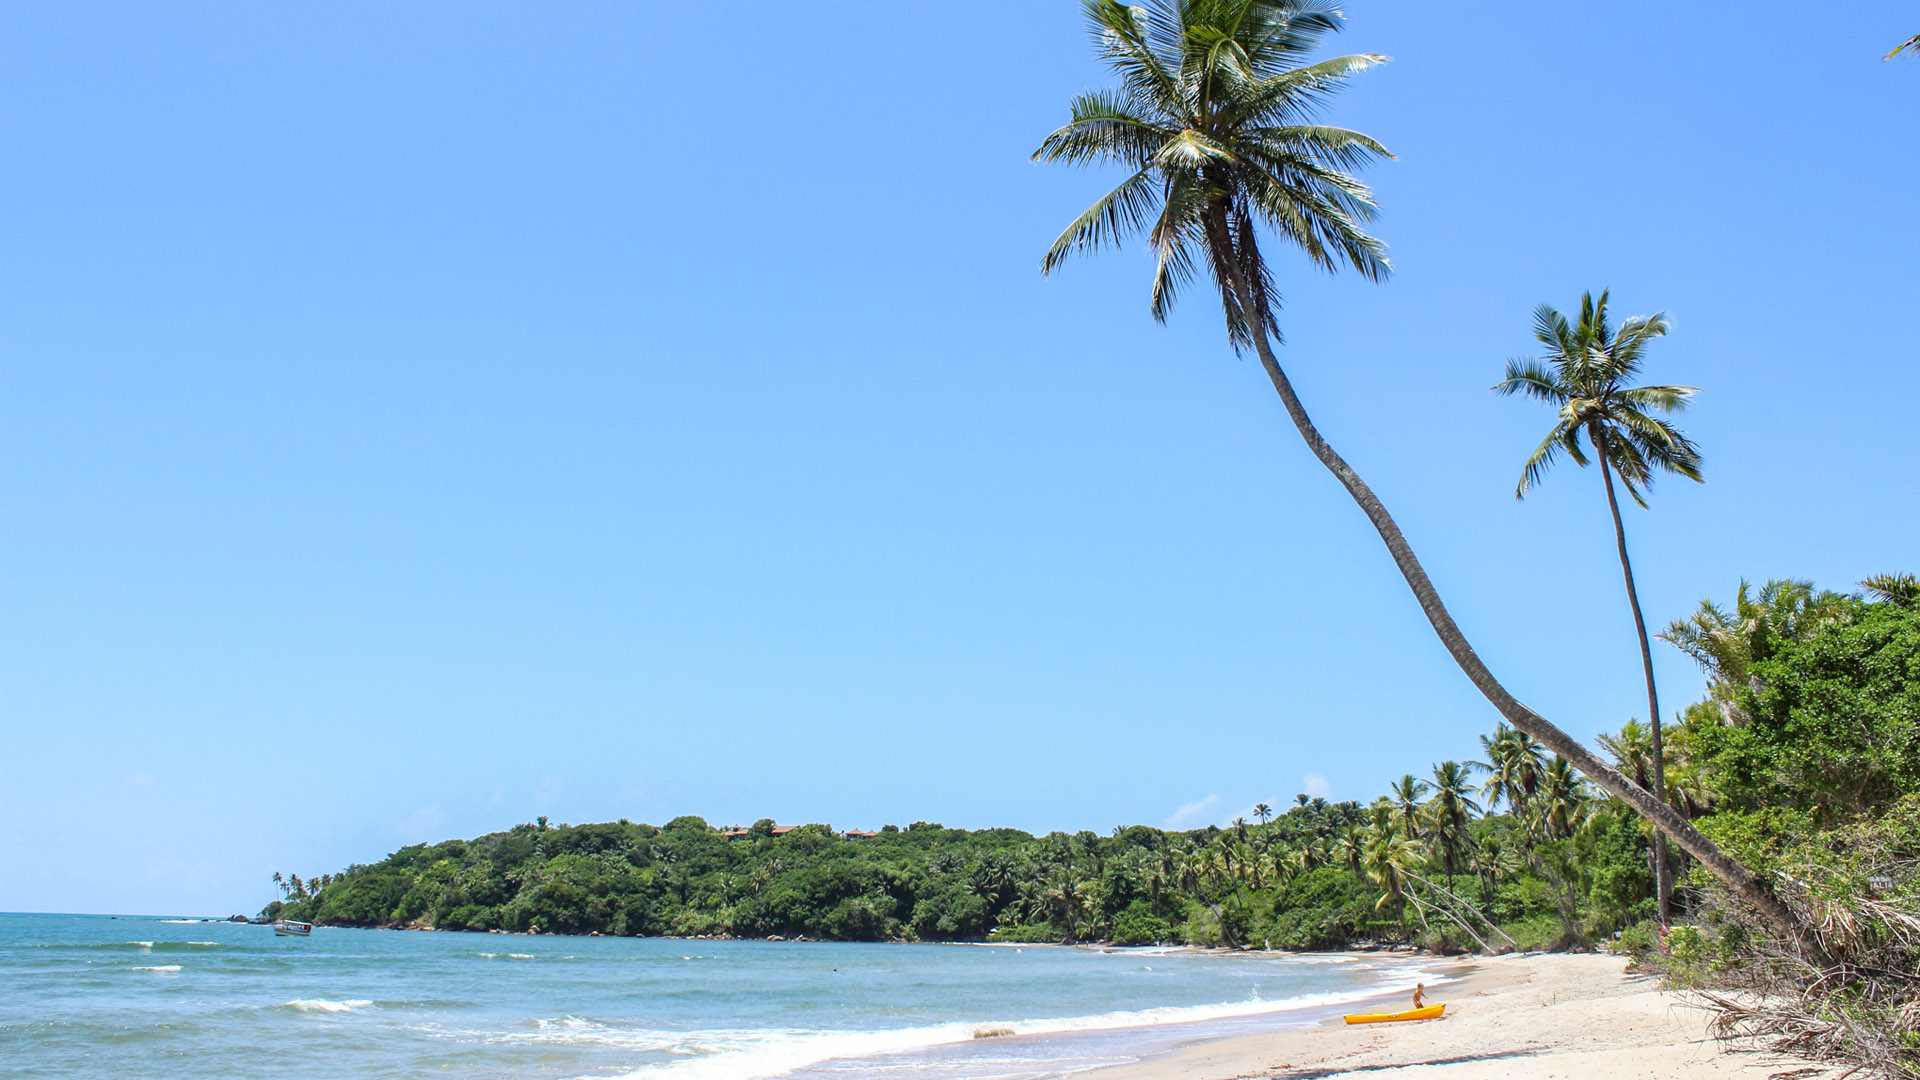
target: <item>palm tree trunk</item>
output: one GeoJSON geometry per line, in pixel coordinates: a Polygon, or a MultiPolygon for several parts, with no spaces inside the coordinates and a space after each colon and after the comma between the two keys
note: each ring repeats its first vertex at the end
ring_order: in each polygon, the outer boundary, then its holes
{"type": "Polygon", "coordinates": [[[1285,408],[1308,448],[1344,487],[1377,531],[1438,637],[1462,671],[1507,722],[1555,752],[1670,837],[1810,957],[1824,956],[1816,938],[1761,878],[1727,855],[1689,822],[1553,724],[1517,700],[1490,673],[1457,626],[1396,523],[1370,488],[1318,432],[1273,354],[1261,308],[1255,304],[1251,285],[1237,261],[1222,207],[1208,218],[1207,230],[1214,259],[1247,320],[1257,354],[1285,408]]]}
{"type": "MultiPolygon", "coordinates": [[[[1616,537],[1618,551],[1640,647],[1649,705],[1652,761],[1650,767],[1654,797],[1666,805],[1664,776],[1665,764],[1662,743],[1662,724],[1648,638],[1625,540],[1623,524],[1611,475],[1606,432],[1596,427],[1588,432],[1595,442],[1616,537]]],[[[1666,927],[1671,921],[1668,861],[1665,835],[1656,829],[1653,838],[1653,854],[1659,924],[1666,927]]]]}

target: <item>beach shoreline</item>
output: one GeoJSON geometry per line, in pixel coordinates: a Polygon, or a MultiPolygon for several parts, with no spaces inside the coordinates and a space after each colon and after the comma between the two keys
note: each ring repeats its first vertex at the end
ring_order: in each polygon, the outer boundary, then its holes
{"type": "MultiPolygon", "coordinates": [[[[1550,953],[1448,959],[1450,981],[1430,989],[1429,1002],[1449,1005],[1442,1020],[1349,1027],[1338,1015],[1313,1026],[1207,1040],[1136,1062],[1079,1073],[1077,1080],[1323,1080],[1352,1076],[1378,1080],[1540,1080],[1575,1077],[1596,1080],[1691,1080],[1710,1077],[1756,1080],[1809,1065],[1796,1059],[1724,1047],[1707,1036],[1705,1013],[1659,987],[1654,977],[1626,974],[1624,958],[1599,954],[1550,953]]],[[[1371,1011],[1380,1005],[1411,1005],[1404,994],[1358,1001],[1348,1011],[1371,1011]]],[[[1838,1072],[1821,1069],[1808,1078],[1838,1072]]]]}

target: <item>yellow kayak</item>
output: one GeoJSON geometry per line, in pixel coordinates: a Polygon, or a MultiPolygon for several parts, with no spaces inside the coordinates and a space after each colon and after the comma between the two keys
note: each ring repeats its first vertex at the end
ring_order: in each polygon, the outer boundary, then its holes
{"type": "Polygon", "coordinates": [[[1380,1013],[1348,1015],[1344,1017],[1347,1024],[1373,1023],[1433,1019],[1441,1016],[1445,1008],[1444,1003],[1416,1009],[1392,1013],[1380,1013]]]}

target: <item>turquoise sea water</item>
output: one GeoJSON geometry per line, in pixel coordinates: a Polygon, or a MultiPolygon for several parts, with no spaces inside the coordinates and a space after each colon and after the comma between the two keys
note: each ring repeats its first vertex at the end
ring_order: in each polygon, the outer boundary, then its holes
{"type": "Polygon", "coordinates": [[[1436,980],[1411,957],[1361,958],[1142,949],[715,941],[390,932],[320,928],[309,938],[277,938],[267,926],[140,917],[0,915],[0,1076],[206,1078],[292,1075],[307,1080],[426,1076],[496,1078],[634,1077],[638,1080],[747,1080],[758,1076],[848,1080],[1033,1080],[1130,1060],[1198,1038],[1315,1022],[1339,1004],[1436,980]],[[1013,1027],[1013,1037],[975,1038],[976,1028],[1013,1027]]]}

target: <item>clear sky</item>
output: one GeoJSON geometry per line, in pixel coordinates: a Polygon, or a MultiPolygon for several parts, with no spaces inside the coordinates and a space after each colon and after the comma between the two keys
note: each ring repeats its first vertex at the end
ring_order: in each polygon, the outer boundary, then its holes
{"type": "MultiPolygon", "coordinates": [[[[408,843],[479,834],[533,818],[888,823],[1044,829],[1207,823],[1301,792],[1370,799],[1392,777],[1472,754],[1496,717],[1447,660],[1360,514],[1298,442],[1257,366],[1225,347],[1215,305],[1197,291],[1164,329],[1146,315],[1148,259],[1138,250],[1037,273],[1046,244],[1115,177],[1028,163],[1074,91],[1105,83],[1071,0],[971,3],[748,4],[717,20],[699,5],[13,3],[0,14],[0,910],[226,913],[261,907],[271,871],[328,872],[408,843]]],[[[1507,357],[1527,352],[1530,309],[1611,286],[1618,313],[1671,312],[1649,375],[1705,388],[1686,425],[1707,450],[1708,484],[1666,483],[1628,522],[1650,620],[1661,624],[1748,577],[1801,576],[1841,589],[1873,571],[1920,570],[1915,350],[1918,61],[1879,58],[1920,27],[1912,4],[1591,5],[1354,0],[1341,49],[1389,53],[1331,112],[1400,155],[1372,173],[1398,274],[1380,287],[1280,258],[1287,364],[1325,432],[1388,501],[1481,654],[1524,700],[1584,737],[1645,712],[1640,670],[1597,473],[1567,468],[1524,504],[1510,492],[1548,413],[1486,392],[1507,357]]],[[[1700,693],[1699,673],[1664,646],[1657,666],[1672,708],[1700,693]]]]}

